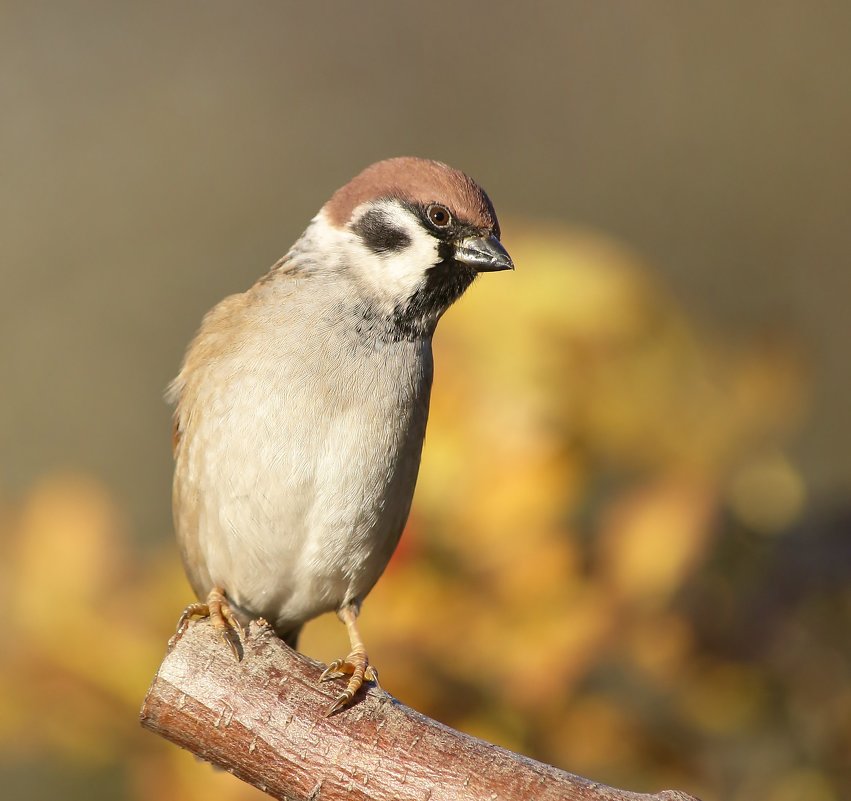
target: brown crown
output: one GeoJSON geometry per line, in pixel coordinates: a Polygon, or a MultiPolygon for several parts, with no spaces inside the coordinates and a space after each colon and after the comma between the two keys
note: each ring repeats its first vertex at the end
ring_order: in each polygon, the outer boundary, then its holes
{"type": "Polygon", "coordinates": [[[445,205],[458,221],[499,234],[499,227],[492,204],[483,189],[467,175],[440,162],[413,157],[397,157],[372,164],[336,192],[323,208],[332,224],[342,226],[350,219],[354,209],[366,201],[389,197],[393,197],[423,205],[438,203],[445,205]]]}

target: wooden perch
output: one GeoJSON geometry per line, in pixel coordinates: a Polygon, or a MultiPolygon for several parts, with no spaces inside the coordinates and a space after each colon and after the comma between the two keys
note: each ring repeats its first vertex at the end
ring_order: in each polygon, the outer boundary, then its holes
{"type": "Polygon", "coordinates": [[[303,801],[388,801],[392,799],[426,801],[510,801],[562,799],[569,801],[697,801],[678,790],[650,795],[634,793],[601,785],[453,730],[410,709],[375,687],[356,697],[354,705],[327,719],[322,716],[338,689],[336,681],[319,686],[320,665],[286,647],[266,625],[253,623],[244,644],[243,659],[238,662],[207,620],[192,624],[165,657],[139,713],[144,726],[277,798],[303,801]]]}

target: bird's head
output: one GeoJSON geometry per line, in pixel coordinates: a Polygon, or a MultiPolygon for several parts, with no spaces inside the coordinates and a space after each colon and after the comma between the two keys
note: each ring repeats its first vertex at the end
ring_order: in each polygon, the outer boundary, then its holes
{"type": "Polygon", "coordinates": [[[373,309],[371,313],[391,318],[399,336],[410,337],[430,335],[443,312],[462,295],[479,273],[513,269],[512,260],[500,241],[500,229],[492,204],[483,190],[469,176],[440,162],[403,156],[372,164],[334,194],[313,221],[312,239],[335,252],[338,266],[355,281],[373,309]]]}

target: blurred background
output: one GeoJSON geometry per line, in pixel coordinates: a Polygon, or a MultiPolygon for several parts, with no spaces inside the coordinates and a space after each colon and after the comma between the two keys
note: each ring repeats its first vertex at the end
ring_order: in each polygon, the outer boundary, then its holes
{"type": "MultiPolygon", "coordinates": [[[[0,688],[0,781],[9,799],[257,799],[261,794],[138,728],[137,712],[189,590],[181,570],[170,524],[170,412],[161,396],[205,310],[229,293],[246,288],[285,251],[332,191],[373,160],[403,153],[440,158],[476,176],[494,199],[518,271],[481,280],[445,318],[438,333],[433,409],[414,510],[398,554],[363,609],[363,634],[388,691],[442,722],[597,780],[646,792],[676,786],[710,801],[834,801],[851,798],[851,373],[848,368],[851,208],[851,5],[844,3],[527,2],[321,4],[202,2],[0,3],[0,605],[5,613],[0,688]]],[[[324,661],[346,649],[345,631],[330,616],[307,626],[301,648],[324,661]]]]}

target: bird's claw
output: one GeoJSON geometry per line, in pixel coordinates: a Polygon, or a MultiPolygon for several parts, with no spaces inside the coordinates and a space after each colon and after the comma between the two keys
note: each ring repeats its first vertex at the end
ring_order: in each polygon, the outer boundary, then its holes
{"type": "Polygon", "coordinates": [[[366,653],[360,652],[353,652],[347,658],[335,660],[329,664],[319,677],[320,683],[346,676],[351,676],[344,690],[337,696],[332,704],[325,710],[324,715],[329,717],[347,706],[365,681],[373,682],[380,687],[378,680],[378,672],[368,661],[366,653]]]}
{"type": "MultiPolygon", "coordinates": [[[[319,678],[320,682],[331,680],[353,674],[356,668],[352,663],[342,659],[338,659],[330,663],[322,673],[319,678]]],[[[367,664],[364,670],[364,680],[378,684],[378,672],[371,664],[367,664]]]]}
{"type": "Polygon", "coordinates": [[[325,709],[324,714],[325,717],[329,717],[346,707],[351,701],[354,695],[355,694],[347,689],[340,694],[334,701],[334,702],[325,709]]]}
{"type": "Polygon", "coordinates": [[[241,660],[241,644],[245,636],[243,627],[236,617],[221,588],[213,588],[209,593],[206,601],[193,603],[185,608],[178,621],[176,632],[169,641],[170,648],[181,638],[191,619],[209,617],[213,625],[217,630],[222,640],[227,644],[237,661],[241,660]]]}
{"type": "Polygon", "coordinates": [[[346,673],[340,669],[344,665],[344,660],[335,660],[329,664],[319,677],[319,681],[323,682],[344,676],[346,673]]]}

